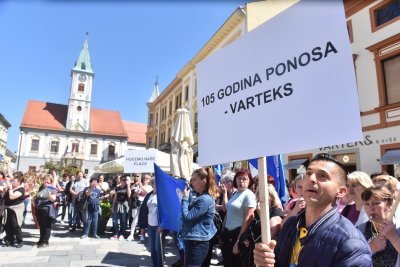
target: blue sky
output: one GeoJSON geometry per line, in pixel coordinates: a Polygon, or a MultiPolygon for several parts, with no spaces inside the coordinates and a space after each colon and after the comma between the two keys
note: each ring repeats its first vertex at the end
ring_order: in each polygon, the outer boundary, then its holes
{"type": "Polygon", "coordinates": [[[79,1],[75,0],[67,1],[46,0],[38,1],[22,1],[2,0],[0,4],[0,90],[2,97],[0,112],[13,125],[9,130],[7,147],[12,151],[17,151],[19,128],[28,99],[64,104],[68,103],[70,80],[70,72],[83,44],[85,33],[89,31],[89,46],[95,77],[93,86],[92,107],[96,108],[120,111],[122,118],[126,120],[147,123],[147,109],[145,104],[151,95],[157,74],[159,78],[159,87],[161,91],[170,83],[181,68],[190,60],[218,29],[238,6],[244,5],[245,1],[232,0],[202,1],[134,1],[79,1]]]}

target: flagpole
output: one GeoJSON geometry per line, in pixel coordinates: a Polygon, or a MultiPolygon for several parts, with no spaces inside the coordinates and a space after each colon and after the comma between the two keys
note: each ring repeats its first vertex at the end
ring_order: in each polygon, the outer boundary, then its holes
{"type": "Polygon", "coordinates": [[[258,160],[258,166],[259,188],[259,194],[260,210],[261,228],[262,242],[267,243],[271,241],[270,225],[269,214],[269,195],[268,191],[267,172],[267,166],[266,157],[259,157],[258,160]]]}
{"type": "Polygon", "coordinates": [[[162,264],[164,264],[164,249],[162,239],[162,234],[164,234],[160,232],[160,228],[158,225],[157,229],[158,227],[158,234],[160,241],[159,239],[161,251],[161,256],[162,264]]]}

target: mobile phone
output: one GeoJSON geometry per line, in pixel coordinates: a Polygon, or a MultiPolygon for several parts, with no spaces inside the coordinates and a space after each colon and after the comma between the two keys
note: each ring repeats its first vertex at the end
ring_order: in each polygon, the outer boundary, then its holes
{"type": "Polygon", "coordinates": [[[191,191],[192,189],[189,183],[186,183],[186,190],[191,191]]]}

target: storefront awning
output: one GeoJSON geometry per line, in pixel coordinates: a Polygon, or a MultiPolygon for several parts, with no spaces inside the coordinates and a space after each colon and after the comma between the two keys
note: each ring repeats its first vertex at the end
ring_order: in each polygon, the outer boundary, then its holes
{"type": "Polygon", "coordinates": [[[394,150],[390,150],[386,151],[384,155],[382,156],[380,160],[379,160],[381,165],[387,165],[400,164],[400,149],[396,149],[394,150]]]}
{"type": "Polygon", "coordinates": [[[306,162],[309,159],[293,159],[295,160],[291,160],[287,165],[284,166],[288,169],[295,169],[299,168],[302,164],[306,162]]]}

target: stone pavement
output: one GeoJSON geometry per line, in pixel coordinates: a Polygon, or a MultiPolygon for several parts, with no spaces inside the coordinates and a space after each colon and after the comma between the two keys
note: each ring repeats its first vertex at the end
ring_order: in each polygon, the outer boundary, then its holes
{"type": "MultiPolygon", "coordinates": [[[[18,249],[14,247],[0,247],[0,267],[53,267],[110,266],[130,266],[134,267],[143,266],[152,266],[147,239],[144,244],[137,241],[122,241],[110,239],[112,233],[108,232],[99,239],[88,238],[86,239],[80,239],[82,232],[80,229],[70,234],[67,225],[61,225],[58,221],[53,232],[53,236],[49,239],[50,246],[46,248],[37,248],[36,243],[39,238],[39,229],[34,228],[32,217],[30,212],[27,213],[26,224],[22,228],[24,239],[24,246],[18,249]]],[[[179,255],[171,237],[167,236],[165,243],[165,266],[170,266],[179,259],[179,255]]],[[[211,263],[219,262],[215,257],[211,263]]],[[[109,226],[111,226],[111,220],[109,220],[109,226]]]]}
{"type": "MultiPolygon", "coordinates": [[[[50,239],[50,246],[46,248],[37,248],[36,243],[39,238],[39,230],[34,228],[31,214],[28,212],[26,223],[22,228],[24,239],[24,246],[18,249],[14,247],[0,247],[0,266],[5,267],[34,267],[38,266],[43,267],[68,267],[91,266],[152,266],[147,240],[144,245],[138,241],[119,241],[110,239],[111,232],[105,234],[101,239],[92,239],[94,238],[80,239],[82,232],[80,229],[72,233],[68,233],[68,227],[57,223],[54,231],[54,235],[50,239]]],[[[170,237],[167,237],[165,247],[165,264],[169,266],[179,259],[178,252],[170,237]]]]}

